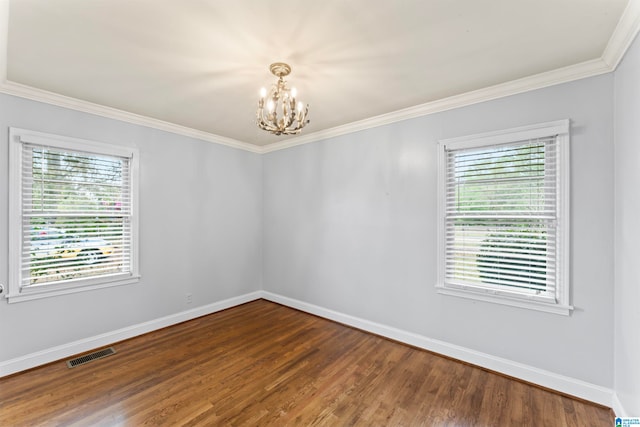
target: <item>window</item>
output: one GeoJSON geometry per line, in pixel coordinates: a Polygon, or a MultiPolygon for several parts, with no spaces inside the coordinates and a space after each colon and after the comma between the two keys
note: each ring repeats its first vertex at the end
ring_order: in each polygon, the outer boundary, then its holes
{"type": "Polygon", "coordinates": [[[439,141],[439,267],[437,288],[441,293],[530,308],[562,314],[569,314],[569,223],[569,121],[565,120],[497,132],[439,141]]]}
{"type": "Polygon", "coordinates": [[[137,258],[137,169],[138,155],[135,149],[10,128],[10,270],[8,300],[14,302],[135,282],[138,278],[137,258]]]}

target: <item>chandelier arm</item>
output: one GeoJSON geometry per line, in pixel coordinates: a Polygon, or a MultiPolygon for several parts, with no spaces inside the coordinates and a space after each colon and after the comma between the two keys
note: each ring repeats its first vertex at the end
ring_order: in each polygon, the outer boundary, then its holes
{"type": "Polygon", "coordinates": [[[259,106],[259,107],[256,113],[256,120],[259,127],[265,130],[272,132],[276,132],[278,129],[271,124],[270,120],[264,116],[265,112],[263,106],[259,106]]]}
{"type": "Polygon", "coordinates": [[[283,102],[283,115],[282,119],[283,123],[283,130],[284,128],[288,128],[291,126],[292,122],[291,111],[290,106],[287,102],[283,102]]]}

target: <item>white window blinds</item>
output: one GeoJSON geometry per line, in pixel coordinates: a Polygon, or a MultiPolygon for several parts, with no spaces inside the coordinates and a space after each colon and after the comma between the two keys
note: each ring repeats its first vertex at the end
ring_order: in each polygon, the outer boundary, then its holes
{"type": "Polygon", "coordinates": [[[445,148],[444,255],[444,280],[447,287],[483,289],[497,294],[514,294],[555,303],[557,280],[558,221],[557,136],[551,136],[497,145],[454,149],[445,148]]]}
{"type": "Polygon", "coordinates": [[[132,271],[132,205],[130,171],[130,158],[89,153],[23,142],[21,174],[21,214],[22,228],[20,285],[21,289],[83,281],[99,278],[129,276],[132,271]]]}

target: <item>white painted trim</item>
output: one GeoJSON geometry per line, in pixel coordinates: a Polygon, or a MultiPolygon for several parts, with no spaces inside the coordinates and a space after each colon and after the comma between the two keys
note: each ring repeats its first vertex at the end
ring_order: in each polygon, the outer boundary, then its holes
{"type": "MultiPolygon", "coordinates": [[[[19,281],[10,280],[8,285],[9,291],[4,295],[10,305],[11,304],[40,299],[81,292],[90,291],[112,287],[131,285],[138,283],[141,276],[132,274],[128,276],[117,278],[119,279],[99,277],[91,281],[86,281],[79,284],[51,285],[43,289],[25,289],[23,290],[19,288],[19,281]]],[[[133,254],[132,258],[135,258],[135,254],[133,254]]],[[[14,275],[19,276],[19,272],[14,275]]]]}
{"type": "Polygon", "coordinates": [[[569,286],[570,282],[569,253],[570,231],[570,199],[569,195],[570,163],[569,149],[570,145],[570,119],[564,119],[555,121],[535,124],[500,130],[439,140],[438,145],[438,201],[437,205],[438,229],[437,239],[438,255],[438,266],[436,288],[438,293],[453,296],[467,298],[568,316],[574,308],[570,304],[569,286]],[[557,160],[556,164],[557,180],[556,194],[558,234],[556,250],[557,256],[556,294],[539,296],[514,292],[465,282],[452,283],[445,278],[446,214],[445,196],[446,192],[447,159],[448,151],[493,146],[538,138],[550,137],[557,134],[557,160]]]}
{"type": "Polygon", "coordinates": [[[614,71],[625,54],[627,50],[640,30],[640,2],[636,0],[629,0],[627,5],[609,41],[601,58],[614,71]]]}
{"type": "Polygon", "coordinates": [[[328,129],[291,138],[265,146],[259,146],[159,120],[65,96],[9,81],[0,84],[0,92],[58,106],[166,131],[202,140],[262,154],[352,133],[393,123],[517,94],[602,74],[613,71],[602,59],[597,59],[516,80],[430,102],[384,114],[328,129]]]}
{"type": "Polygon", "coordinates": [[[614,392],[612,398],[612,403],[611,407],[616,417],[629,417],[628,413],[624,408],[618,397],[617,393],[614,392]]]}
{"type": "Polygon", "coordinates": [[[22,241],[21,211],[22,207],[22,184],[23,150],[19,135],[15,134],[12,128],[9,128],[9,165],[8,210],[8,281],[6,288],[5,298],[15,294],[19,294],[22,241]]]}
{"type": "Polygon", "coordinates": [[[570,123],[569,119],[564,119],[551,122],[540,123],[516,127],[515,128],[503,129],[458,137],[443,139],[438,141],[440,145],[452,149],[461,149],[481,147],[489,145],[496,145],[552,136],[558,134],[568,134],[570,130],[570,123]]]}
{"type": "Polygon", "coordinates": [[[626,414],[613,390],[600,386],[509,360],[388,326],[266,291],[256,291],[164,317],[29,354],[5,361],[0,361],[0,377],[9,375],[49,363],[163,328],[262,298],[277,303],[391,339],[523,380],[551,389],[613,408],[618,417],[626,414]]]}
{"type": "Polygon", "coordinates": [[[640,29],[640,1],[630,0],[613,33],[601,57],[596,59],[500,84],[388,113],[328,129],[291,138],[281,142],[262,147],[261,152],[266,153],[338,136],[417,117],[471,105],[478,103],[586,78],[614,71],[621,60],[640,29]]]}
{"type": "MultiPolygon", "coordinates": [[[[596,59],[477,90],[403,109],[328,129],[291,138],[265,146],[260,146],[159,120],[96,104],[38,89],[6,80],[6,49],[7,35],[0,32],[0,92],[49,104],[162,130],[169,132],[248,151],[263,154],[325,139],[339,136],[380,126],[483,102],[594,76],[614,71],[640,29],[640,1],[630,0],[601,57],[596,59]]],[[[0,30],[4,19],[8,23],[8,0],[6,5],[0,0],[0,30]]]]}
{"type": "Polygon", "coordinates": [[[6,376],[65,358],[153,331],[242,304],[261,298],[262,292],[256,291],[247,294],[231,298],[189,310],[176,313],[157,319],[126,327],[113,331],[61,345],[8,360],[0,362],[0,377],[6,376]]]}
{"type": "Polygon", "coordinates": [[[596,59],[504,83],[411,107],[321,131],[295,137],[263,147],[262,152],[266,153],[343,135],[405,120],[415,118],[500,98],[577,80],[602,74],[612,71],[602,59],[596,59]]]}
{"type": "Polygon", "coordinates": [[[570,395],[610,407],[612,406],[614,393],[611,389],[513,361],[452,344],[356,317],[263,290],[262,295],[264,299],[325,318],[397,341],[475,365],[570,395]]]}
{"type": "Polygon", "coordinates": [[[74,98],[9,81],[4,81],[0,86],[0,93],[16,96],[91,114],[157,129],[205,141],[223,145],[256,153],[262,153],[262,148],[255,145],[229,138],[144,116],[74,98]]]}
{"type": "Polygon", "coordinates": [[[500,294],[499,293],[493,294],[480,290],[476,291],[472,287],[457,289],[450,287],[445,287],[438,282],[436,286],[436,291],[440,294],[482,301],[496,304],[505,305],[555,314],[560,315],[569,316],[575,307],[559,303],[549,303],[542,301],[531,300],[521,296],[516,296],[510,297],[508,293],[500,294]]]}
{"type": "Polygon", "coordinates": [[[130,158],[138,155],[138,150],[135,146],[117,145],[110,143],[72,137],[70,136],[54,134],[13,127],[9,127],[10,137],[13,142],[15,137],[18,140],[14,142],[27,143],[62,149],[69,149],[81,152],[130,158]]]}
{"type": "Polygon", "coordinates": [[[68,294],[77,292],[136,283],[140,279],[138,258],[139,224],[138,213],[139,151],[137,147],[124,146],[17,128],[9,127],[9,154],[10,158],[9,177],[9,246],[9,275],[8,290],[4,297],[11,303],[68,294]],[[67,281],[66,286],[50,284],[42,287],[22,288],[22,260],[20,255],[23,251],[22,223],[23,219],[23,199],[22,201],[24,142],[62,149],[68,149],[79,152],[121,157],[129,159],[129,170],[131,214],[129,218],[131,225],[131,269],[130,273],[116,274],[106,277],[95,277],[67,281]]]}

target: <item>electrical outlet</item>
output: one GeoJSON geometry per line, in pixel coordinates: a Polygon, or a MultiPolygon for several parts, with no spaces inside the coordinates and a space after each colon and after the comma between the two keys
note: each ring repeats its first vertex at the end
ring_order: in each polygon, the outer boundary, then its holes
{"type": "Polygon", "coordinates": [[[192,295],[191,293],[187,293],[186,296],[186,302],[187,304],[191,304],[192,302],[192,295]]]}

